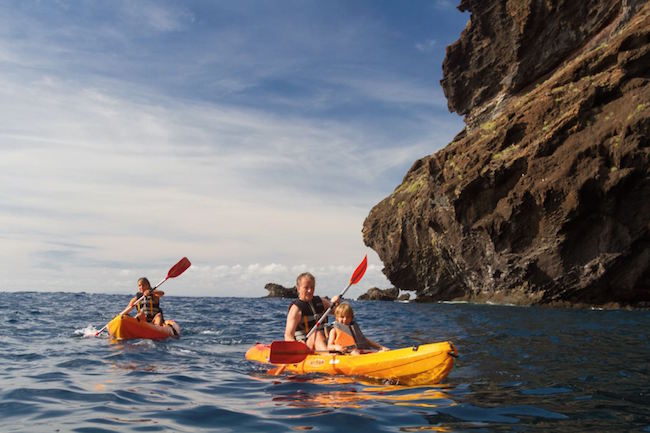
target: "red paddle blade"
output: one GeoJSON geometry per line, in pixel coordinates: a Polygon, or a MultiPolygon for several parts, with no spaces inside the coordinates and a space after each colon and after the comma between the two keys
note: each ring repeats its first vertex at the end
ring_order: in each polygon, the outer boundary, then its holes
{"type": "Polygon", "coordinates": [[[306,344],[296,341],[273,341],[270,348],[269,362],[275,364],[291,364],[303,361],[307,355],[314,353],[306,344]]]}
{"type": "Polygon", "coordinates": [[[367,268],[367,254],[354,272],[350,280],[350,285],[352,285],[358,283],[364,275],[367,268]]]}
{"type": "Polygon", "coordinates": [[[170,269],[167,275],[167,279],[176,277],[180,275],[191,266],[191,262],[189,261],[187,257],[184,257],[176,264],[170,269]]]}

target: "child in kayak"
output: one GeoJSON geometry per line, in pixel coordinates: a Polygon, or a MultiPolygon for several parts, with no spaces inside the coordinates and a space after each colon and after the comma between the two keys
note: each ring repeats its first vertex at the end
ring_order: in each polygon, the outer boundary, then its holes
{"type": "Polygon", "coordinates": [[[346,352],[353,354],[377,350],[382,351],[387,351],[389,349],[365,337],[356,322],[353,320],[354,316],[353,309],[349,303],[342,303],[335,308],[335,321],[332,325],[329,335],[327,349],[331,351],[346,352]]]}
{"type": "Polygon", "coordinates": [[[128,305],[131,309],[135,306],[138,312],[136,316],[139,320],[145,320],[159,326],[164,324],[163,312],[159,304],[159,298],[163,296],[165,292],[158,290],[152,290],[150,283],[147,278],[141,277],[143,278],[138,279],[138,292],[131,300],[128,305]],[[144,295],[144,299],[138,302],[144,295]]]}

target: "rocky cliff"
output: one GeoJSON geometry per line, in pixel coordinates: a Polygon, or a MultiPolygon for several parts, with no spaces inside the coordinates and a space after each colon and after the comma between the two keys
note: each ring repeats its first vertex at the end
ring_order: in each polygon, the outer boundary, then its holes
{"type": "Polygon", "coordinates": [[[416,291],[419,300],[444,300],[459,299],[527,304],[595,304],[650,305],[650,2],[637,0],[508,0],[494,1],[462,0],[459,9],[471,12],[470,20],[457,42],[447,48],[442,84],[450,110],[465,116],[466,127],[445,149],[416,161],[392,194],[374,207],[363,225],[364,242],[376,251],[384,264],[384,273],[396,288],[416,291]]]}

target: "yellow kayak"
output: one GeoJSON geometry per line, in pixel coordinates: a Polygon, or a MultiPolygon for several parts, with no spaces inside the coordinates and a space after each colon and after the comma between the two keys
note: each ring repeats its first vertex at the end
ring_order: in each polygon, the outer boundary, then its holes
{"type": "MultiPolygon", "coordinates": [[[[454,359],[458,354],[457,350],[451,342],[439,342],[381,352],[375,352],[357,355],[342,354],[325,352],[315,352],[304,355],[304,360],[293,364],[286,364],[286,371],[302,374],[309,373],[321,373],[333,375],[361,376],[376,379],[387,380],[391,382],[409,386],[415,386],[439,383],[445,379],[454,365],[454,359]]],[[[271,345],[257,343],[246,352],[245,357],[249,360],[269,364],[271,345]]]]}
{"type": "Polygon", "coordinates": [[[177,323],[172,320],[166,320],[163,326],[155,325],[151,323],[140,321],[133,317],[126,315],[118,315],[108,323],[107,327],[110,337],[117,340],[138,339],[146,339],[159,340],[174,337],[178,338],[180,335],[180,328],[177,323]]]}

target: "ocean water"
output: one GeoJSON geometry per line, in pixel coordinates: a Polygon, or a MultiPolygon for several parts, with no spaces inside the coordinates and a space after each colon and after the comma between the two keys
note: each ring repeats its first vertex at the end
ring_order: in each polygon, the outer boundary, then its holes
{"type": "Polygon", "coordinates": [[[434,304],[353,302],[357,319],[368,337],[394,348],[451,339],[461,354],[446,382],[436,386],[404,387],[356,378],[288,375],[268,376],[266,367],[244,360],[244,353],[253,343],[281,339],[288,300],[274,299],[164,297],[162,303],[166,317],[176,319],[184,333],[179,340],[112,342],[105,335],[99,338],[84,336],[101,327],[126,305],[130,296],[27,292],[0,294],[0,415],[0,432],[286,432],[307,430],[321,432],[399,432],[420,431],[453,432],[591,432],[650,431],[650,311],[571,310],[458,304],[434,304]]]}

